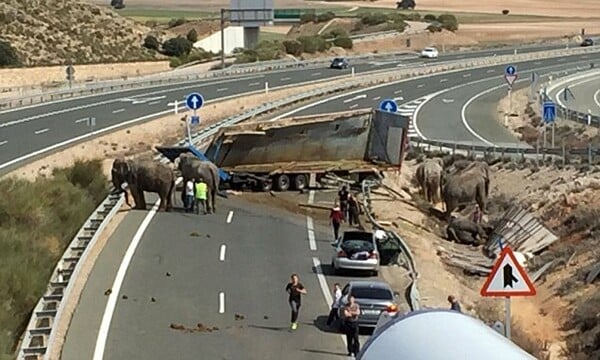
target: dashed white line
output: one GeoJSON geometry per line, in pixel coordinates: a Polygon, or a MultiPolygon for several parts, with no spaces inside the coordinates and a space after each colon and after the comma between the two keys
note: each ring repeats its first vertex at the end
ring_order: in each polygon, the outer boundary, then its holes
{"type": "Polygon", "coordinates": [[[220,292],[219,295],[219,313],[222,314],[225,312],[225,296],[224,292],[220,292]]]}
{"type": "Polygon", "coordinates": [[[558,62],[563,62],[567,59],[561,58],[557,59],[558,62]]]}
{"type": "Polygon", "coordinates": [[[486,71],[486,73],[490,73],[495,72],[495,69],[490,69],[486,71]]]}
{"type": "Polygon", "coordinates": [[[381,99],[381,96],[376,96],[378,97],[373,97],[375,98],[371,99],[375,101],[381,99]]]}
{"type": "Polygon", "coordinates": [[[359,106],[358,105],[358,104],[354,104],[352,105],[348,108],[353,109],[359,106]]]}
{"type": "Polygon", "coordinates": [[[446,82],[449,80],[445,78],[441,78],[443,79],[440,79],[440,83],[446,82]]]}
{"type": "MultiPolygon", "coordinates": [[[[325,277],[322,270],[320,260],[316,257],[312,258],[313,262],[314,270],[317,276],[318,281],[323,295],[326,303],[329,307],[332,304],[333,300],[325,277]]],[[[347,344],[345,335],[339,335],[345,346],[347,344]]]]}
{"type": "Polygon", "coordinates": [[[405,99],[401,96],[399,97],[394,98],[394,101],[402,101],[405,99]]]}
{"type": "Polygon", "coordinates": [[[308,237],[310,250],[315,251],[317,250],[317,247],[315,239],[314,229],[314,225],[312,217],[308,216],[307,217],[307,223],[308,237]]]}
{"type": "Polygon", "coordinates": [[[226,245],[224,244],[222,244],[220,248],[219,259],[222,263],[225,259],[226,249],[226,245]]]}
{"type": "Polygon", "coordinates": [[[247,86],[257,86],[261,83],[257,82],[252,82],[254,83],[251,83],[247,86]]]}
{"type": "Polygon", "coordinates": [[[288,77],[284,77],[279,80],[281,81],[286,81],[292,79],[288,77]]]}
{"type": "Polygon", "coordinates": [[[112,111],[113,114],[119,113],[125,111],[125,110],[126,109],[123,108],[119,109],[112,111]]]}
{"type": "Polygon", "coordinates": [[[310,190],[309,193],[308,200],[308,204],[313,204],[314,202],[315,190],[310,190]]]}
{"type": "Polygon", "coordinates": [[[38,135],[46,132],[49,131],[49,128],[46,128],[42,129],[34,131],[34,134],[38,135]]]}
{"type": "Polygon", "coordinates": [[[89,118],[84,118],[76,120],[75,119],[75,123],[79,123],[88,121],[89,118]]]}
{"type": "Polygon", "coordinates": [[[0,141],[0,146],[4,145],[9,141],[0,141]]]}
{"type": "Polygon", "coordinates": [[[417,87],[419,88],[424,87],[424,84],[418,84],[417,87]]]}
{"type": "Polygon", "coordinates": [[[468,74],[464,74],[463,77],[466,77],[464,78],[469,77],[471,76],[471,75],[469,72],[468,74]]]}
{"type": "Polygon", "coordinates": [[[233,211],[230,210],[227,217],[227,220],[226,220],[228,224],[231,223],[233,216],[234,212],[233,214],[233,211]]]}
{"type": "Polygon", "coordinates": [[[229,89],[227,88],[219,88],[218,87],[217,92],[221,92],[226,91],[229,89]]]}
{"type": "Polygon", "coordinates": [[[311,76],[317,76],[321,75],[321,72],[315,72],[317,73],[312,73],[311,76]]]}
{"type": "Polygon", "coordinates": [[[161,103],[160,99],[159,101],[153,101],[148,103],[148,105],[155,105],[161,103]]]}
{"type": "Polygon", "coordinates": [[[404,90],[397,90],[392,93],[397,94],[398,94],[402,92],[404,90]]]}
{"type": "Polygon", "coordinates": [[[533,65],[539,65],[543,63],[541,61],[537,61],[533,63],[535,64],[533,65]]]}

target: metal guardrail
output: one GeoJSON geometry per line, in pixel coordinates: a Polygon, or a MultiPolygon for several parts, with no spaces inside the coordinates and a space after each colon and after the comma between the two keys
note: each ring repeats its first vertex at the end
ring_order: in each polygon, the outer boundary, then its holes
{"type": "MultiPolygon", "coordinates": [[[[79,265],[87,257],[87,251],[125,199],[120,195],[109,195],[86,222],[58,263],[44,296],[40,300],[33,312],[22,340],[18,355],[18,360],[36,360],[50,353],[57,335],[53,326],[61,316],[65,301],[69,294],[74,280],[80,270],[79,265]]],[[[557,52],[529,53],[516,56],[502,56],[474,59],[470,61],[445,64],[438,64],[410,69],[395,70],[368,76],[345,83],[317,89],[256,107],[242,114],[233,116],[205,128],[195,134],[192,140],[197,144],[218,132],[221,127],[242,122],[264,113],[301,101],[318,96],[349,90],[353,88],[396,81],[412,77],[448,71],[458,71],[463,69],[487,66],[516,60],[515,58],[524,60],[564,55],[562,51],[557,52]]],[[[407,259],[413,278],[409,291],[411,308],[415,310],[420,308],[418,292],[416,284],[417,274],[410,250],[397,234],[391,233],[399,242],[404,249],[403,253],[411,258],[407,259]]],[[[368,186],[367,198],[370,195],[370,183],[363,183],[363,187],[368,186]]],[[[580,50],[575,53],[593,51],[580,50]]],[[[181,141],[177,145],[183,145],[186,141],[181,141]]],[[[450,146],[462,146],[457,143],[450,146]]]]}
{"type": "Polygon", "coordinates": [[[363,198],[363,207],[368,218],[375,230],[384,230],[388,235],[396,240],[401,249],[400,255],[403,259],[403,263],[409,272],[409,276],[411,281],[405,292],[406,299],[412,311],[417,311],[421,309],[420,296],[418,289],[418,281],[419,275],[416,267],[416,263],[408,245],[398,234],[393,231],[385,229],[382,225],[378,223],[374,217],[371,202],[371,188],[378,185],[378,181],[363,180],[361,187],[363,198]]]}

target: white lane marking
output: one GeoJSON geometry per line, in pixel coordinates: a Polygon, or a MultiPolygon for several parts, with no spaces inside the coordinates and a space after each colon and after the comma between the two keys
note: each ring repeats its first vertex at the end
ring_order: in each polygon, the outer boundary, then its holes
{"type": "Polygon", "coordinates": [[[536,61],[535,63],[534,61],[534,65],[539,65],[542,63],[540,61],[536,61]]]}
{"type": "Polygon", "coordinates": [[[420,138],[427,140],[427,139],[420,130],[418,126],[418,120],[417,122],[419,112],[424,105],[436,95],[433,94],[428,96],[424,97],[422,102],[418,104],[414,111],[412,115],[412,126],[413,128],[420,138]]]}
{"type": "Polygon", "coordinates": [[[483,142],[491,146],[495,146],[493,142],[488,141],[472,129],[467,120],[466,115],[466,110],[470,104],[478,98],[494,91],[500,88],[505,87],[505,85],[501,85],[487,89],[481,92],[476,94],[469,99],[465,102],[461,109],[461,119],[463,124],[468,131],[474,136],[483,142]]]}
{"type": "Polygon", "coordinates": [[[449,80],[445,78],[442,79],[440,79],[440,83],[446,82],[449,80]]]}
{"type": "Polygon", "coordinates": [[[469,72],[468,74],[464,74],[463,77],[466,77],[464,78],[469,77],[471,76],[471,75],[469,72]]]}
{"type": "Polygon", "coordinates": [[[315,251],[317,250],[317,247],[315,239],[314,229],[314,225],[312,217],[308,216],[307,217],[307,223],[308,237],[310,250],[315,251]]]}
{"type": "MultiPolygon", "coordinates": [[[[557,82],[550,86],[546,91],[550,94],[558,87],[568,84],[569,88],[573,89],[585,83],[593,81],[598,80],[598,74],[591,74],[586,73],[576,76],[572,76],[557,82]]],[[[556,103],[563,107],[567,106],[563,103],[563,99],[561,95],[565,92],[565,87],[564,87],[556,93],[555,96],[556,103]]]]}
{"type": "Polygon", "coordinates": [[[351,98],[347,99],[342,102],[346,103],[351,102],[356,100],[365,98],[368,96],[365,94],[361,94],[356,96],[355,96],[351,98]]]}
{"type": "Polygon", "coordinates": [[[312,73],[311,76],[317,76],[321,75],[321,72],[315,72],[317,73],[312,73]]]}
{"type": "Polygon", "coordinates": [[[491,73],[495,72],[495,69],[490,69],[485,72],[487,73],[491,73]]]}
{"type": "Polygon", "coordinates": [[[279,80],[281,81],[286,81],[292,79],[289,77],[284,77],[279,80]]]}
{"type": "Polygon", "coordinates": [[[150,211],[146,216],[135,234],[123,258],[111,288],[111,292],[108,299],[101,322],[93,356],[93,360],[103,360],[106,343],[112,319],[121,287],[130,263],[144,233],[158,210],[160,203],[160,198],[154,205],[150,211]]]}
{"type": "MultiPolygon", "coordinates": [[[[322,270],[320,260],[316,257],[312,257],[315,272],[323,295],[326,303],[329,308],[333,302],[333,300],[325,277],[322,270]]],[[[344,345],[347,345],[346,339],[345,335],[339,335],[344,345]]]]}
{"type": "Polygon", "coordinates": [[[397,97],[392,100],[396,101],[402,101],[405,99],[401,96],[399,97],[397,97]]]}
{"type": "Polygon", "coordinates": [[[316,190],[310,190],[309,193],[308,200],[308,204],[312,204],[314,203],[315,191],[316,190]]]}
{"type": "Polygon", "coordinates": [[[220,248],[219,260],[222,262],[225,260],[226,249],[226,245],[224,244],[222,244],[220,248]]]}
{"type": "Polygon", "coordinates": [[[259,82],[253,82],[255,83],[251,83],[248,85],[249,87],[253,86],[257,86],[261,83],[259,82]]]}
{"type": "Polygon", "coordinates": [[[4,145],[9,141],[0,141],[0,146],[4,145]]]}
{"type": "Polygon", "coordinates": [[[600,89],[596,91],[593,96],[594,101],[599,108],[600,106],[600,89]]]}
{"type": "Polygon", "coordinates": [[[227,88],[219,88],[218,87],[217,92],[221,92],[226,91],[229,89],[227,88]]]}
{"type": "Polygon", "coordinates": [[[398,94],[402,92],[404,90],[397,90],[392,93],[397,94],[398,94]]]}
{"type": "Polygon", "coordinates": [[[447,103],[453,103],[454,101],[454,99],[448,99],[444,98],[443,97],[442,102],[447,103]]]}
{"type": "Polygon", "coordinates": [[[376,101],[382,98],[380,97],[382,96],[376,96],[378,97],[374,97],[372,100],[376,101]]]}
{"type": "Polygon", "coordinates": [[[417,87],[419,88],[424,87],[424,84],[418,84],[417,87]]]}
{"type": "Polygon", "coordinates": [[[563,58],[559,58],[558,57],[557,62],[563,62],[566,60],[563,58]]]}
{"type": "Polygon", "coordinates": [[[88,121],[89,118],[84,118],[76,120],[75,119],[75,123],[79,123],[88,121]]]}
{"type": "Polygon", "coordinates": [[[113,114],[120,113],[120,112],[124,112],[125,110],[126,109],[122,108],[120,109],[119,109],[112,111],[113,114]]]}
{"type": "Polygon", "coordinates": [[[219,313],[222,314],[225,312],[225,296],[224,292],[220,292],[219,295],[219,313]]]}
{"type": "Polygon", "coordinates": [[[49,131],[49,128],[46,128],[42,129],[34,131],[34,134],[38,135],[46,132],[49,131]]]}
{"type": "Polygon", "coordinates": [[[228,224],[231,223],[233,217],[233,213],[234,214],[232,210],[230,210],[227,217],[227,222],[228,224]]]}
{"type": "Polygon", "coordinates": [[[153,101],[148,103],[148,105],[155,105],[161,103],[160,99],[159,101],[153,101]]]}
{"type": "Polygon", "coordinates": [[[358,105],[358,104],[354,104],[352,105],[348,108],[353,109],[359,106],[358,105]]]}

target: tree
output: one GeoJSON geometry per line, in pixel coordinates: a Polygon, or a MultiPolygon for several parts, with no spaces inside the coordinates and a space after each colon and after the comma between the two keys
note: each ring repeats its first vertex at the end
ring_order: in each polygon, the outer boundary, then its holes
{"type": "Polygon", "coordinates": [[[197,32],[193,27],[187,34],[186,39],[192,43],[196,43],[198,40],[198,36],[197,32]]]}
{"type": "Polygon", "coordinates": [[[21,63],[17,55],[15,50],[10,43],[0,40],[0,67],[9,66],[17,66],[21,64],[21,63]]]}
{"type": "Polygon", "coordinates": [[[334,41],[334,45],[337,46],[341,47],[345,49],[352,49],[353,45],[353,42],[351,38],[349,37],[336,37],[334,41]]]}
{"type": "Polygon", "coordinates": [[[125,8],[124,0],[111,0],[111,6],[115,9],[121,9],[125,8]]]}
{"type": "Polygon", "coordinates": [[[415,9],[416,5],[416,4],[415,0],[403,0],[395,2],[397,5],[397,9],[401,9],[405,10],[410,9],[415,9]]]}
{"type": "Polygon", "coordinates": [[[178,37],[169,39],[163,43],[163,53],[168,56],[174,56],[178,57],[189,54],[192,48],[192,43],[187,39],[180,36],[178,37]]]}
{"type": "Polygon", "coordinates": [[[144,40],[143,46],[149,49],[158,51],[160,47],[160,44],[156,37],[151,35],[148,35],[144,40]]]}

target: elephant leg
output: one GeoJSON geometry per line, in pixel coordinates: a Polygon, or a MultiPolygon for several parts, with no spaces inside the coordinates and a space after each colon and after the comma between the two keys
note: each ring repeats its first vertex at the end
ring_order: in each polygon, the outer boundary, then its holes
{"type": "Polygon", "coordinates": [[[132,195],[134,198],[135,203],[135,207],[133,208],[140,210],[145,210],[146,208],[146,204],[143,191],[137,188],[132,188],[131,191],[132,195]]]}
{"type": "Polygon", "coordinates": [[[160,199],[161,203],[160,206],[160,210],[168,211],[168,198],[163,190],[159,194],[160,199]]]}

